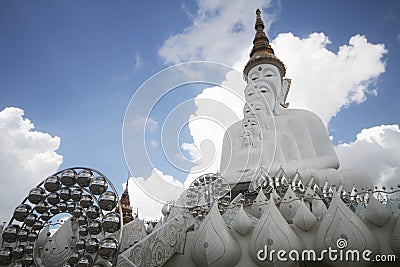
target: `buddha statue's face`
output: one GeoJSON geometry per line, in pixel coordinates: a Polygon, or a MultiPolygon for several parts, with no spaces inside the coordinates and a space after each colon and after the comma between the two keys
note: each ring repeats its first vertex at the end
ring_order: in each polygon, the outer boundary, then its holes
{"type": "Polygon", "coordinates": [[[249,77],[249,84],[246,90],[246,98],[247,102],[254,100],[261,100],[268,104],[271,110],[275,110],[276,106],[279,105],[279,97],[281,93],[282,85],[282,79],[279,70],[275,65],[269,64],[260,64],[250,69],[248,77],[249,77]]]}
{"type": "Polygon", "coordinates": [[[243,110],[244,118],[246,118],[254,116],[254,113],[248,104],[246,103],[244,106],[243,110]]]}
{"type": "Polygon", "coordinates": [[[258,118],[253,117],[251,118],[249,118],[249,127],[251,130],[254,136],[260,137],[261,133],[261,130],[260,125],[257,119],[258,118]]]}
{"type": "Polygon", "coordinates": [[[240,133],[239,139],[240,137],[240,141],[243,146],[247,146],[251,145],[252,141],[252,136],[250,131],[245,129],[240,133]]]}
{"type": "Polygon", "coordinates": [[[266,105],[264,101],[260,100],[256,100],[246,103],[248,104],[250,109],[253,113],[253,118],[249,117],[249,119],[255,120],[257,123],[258,127],[265,129],[268,129],[267,125],[269,125],[269,121],[271,116],[271,111],[266,105]]]}
{"type": "Polygon", "coordinates": [[[257,118],[253,115],[254,116],[245,117],[243,121],[243,126],[245,130],[250,132],[253,134],[253,138],[260,138],[262,133],[261,131],[260,124],[257,118]]]}

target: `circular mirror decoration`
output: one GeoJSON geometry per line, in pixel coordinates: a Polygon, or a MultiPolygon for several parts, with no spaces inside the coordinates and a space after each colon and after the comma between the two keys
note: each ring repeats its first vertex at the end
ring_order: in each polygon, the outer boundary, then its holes
{"type": "Polygon", "coordinates": [[[15,209],[12,217],[8,225],[4,227],[1,237],[2,241],[0,252],[0,266],[33,266],[115,266],[122,237],[122,230],[118,240],[109,236],[123,227],[122,210],[118,203],[119,197],[113,185],[105,175],[91,168],[76,167],[63,170],[51,175],[30,191],[25,199],[15,209]]]}
{"type": "Polygon", "coordinates": [[[189,210],[194,218],[201,220],[207,215],[212,205],[216,202],[218,203],[218,208],[221,214],[225,212],[228,207],[230,203],[231,197],[231,192],[230,187],[226,180],[221,177],[219,173],[212,173],[208,174],[205,174],[195,179],[191,184],[187,190],[185,205],[189,210]]]}

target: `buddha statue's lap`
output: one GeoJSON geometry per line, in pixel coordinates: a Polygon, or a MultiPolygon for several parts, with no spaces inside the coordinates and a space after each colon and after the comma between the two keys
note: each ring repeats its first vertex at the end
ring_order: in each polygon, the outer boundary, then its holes
{"type": "Polygon", "coordinates": [[[337,170],[339,166],[339,162],[328,135],[322,122],[316,115],[310,112],[302,110],[287,110],[287,113],[275,117],[276,130],[262,130],[262,139],[256,142],[251,135],[252,141],[248,146],[243,146],[238,136],[238,132],[243,131],[242,122],[237,122],[229,128],[224,139],[224,147],[231,146],[230,152],[224,148],[221,162],[221,168],[222,176],[232,183],[243,182],[250,182],[253,178],[259,168],[263,166],[269,171],[270,175],[276,174],[281,165],[290,178],[298,171],[305,180],[312,176],[321,187],[326,179],[332,184],[343,184],[346,189],[350,189],[355,183],[360,187],[371,187],[371,180],[368,174],[354,170],[337,170]],[[229,145],[227,135],[230,135],[233,140],[238,140],[237,142],[233,142],[229,145]],[[230,160],[225,159],[226,156],[226,152],[231,155],[230,160]]]}
{"type": "Polygon", "coordinates": [[[253,42],[254,46],[250,54],[250,58],[243,71],[247,85],[244,91],[246,100],[243,110],[244,119],[229,127],[224,137],[220,168],[222,176],[231,183],[251,181],[258,169],[262,166],[269,171],[270,175],[275,175],[281,165],[288,175],[293,175],[298,170],[305,180],[312,175],[321,186],[327,180],[332,184],[342,183],[348,188],[355,184],[368,187],[372,185],[370,177],[363,172],[352,170],[338,170],[339,162],[324,124],[318,116],[310,111],[298,109],[287,109],[286,99],[290,86],[290,79],[284,78],[286,71],[286,67],[275,55],[264,32],[264,26],[260,14],[257,12],[256,34],[253,42]]]}

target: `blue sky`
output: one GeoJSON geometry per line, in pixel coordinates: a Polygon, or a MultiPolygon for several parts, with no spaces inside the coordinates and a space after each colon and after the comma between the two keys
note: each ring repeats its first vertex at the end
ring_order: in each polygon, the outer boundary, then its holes
{"type": "MultiPolygon", "coordinates": [[[[56,153],[64,157],[60,169],[75,166],[89,166],[104,172],[117,186],[126,180],[128,171],[124,159],[121,136],[125,111],[135,91],[147,78],[178,61],[166,58],[161,52],[167,40],[178,34],[186,34],[199,16],[198,11],[208,5],[213,6],[209,0],[200,4],[195,1],[44,1],[22,1],[2,0],[0,7],[0,111],[7,107],[17,107],[25,111],[25,116],[35,124],[35,130],[60,137],[60,146],[56,153]]],[[[329,122],[329,132],[335,144],[353,142],[360,131],[374,126],[399,124],[399,108],[398,72],[400,65],[400,4],[397,0],[377,1],[272,1],[270,7],[263,10],[264,22],[271,23],[268,33],[271,42],[281,33],[291,32],[300,38],[305,38],[311,34],[323,32],[332,42],[325,47],[335,53],[355,35],[364,35],[370,44],[383,44],[386,50],[382,60],[386,62],[385,71],[372,80],[369,89],[376,89],[377,94],[366,94],[366,100],[358,104],[353,102],[342,108],[329,122]]],[[[205,52],[189,59],[223,61],[217,57],[208,57],[205,52]]],[[[203,13],[205,19],[219,17],[219,10],[210,8],[215,14],[203,13]]],[[[250,47],[254,32],[250,32],[249,38],[237,42],[250,47]]],[[[210,47],[217,46],[220,40],[209,38],[210,47]]],[[[255,17],[251,10],[250,25],[243,25],[252,29],[255,17]]],[[[193,141],[186,130],[182,142],[193,141]]],[[[160,118],[163,110],[160,106],[153,113],[160,118]]],[[[175,175],[174,170],[165,167],[164,174],[175,175]]],[[[199,90],[189,91],[187,98],[193,97],[199,90]]],[[[221,63],[234,64],[229,58],[221,63]]],[[[173,103],[165,107],[166,113],[173,103]]],[[[166,164],[160,162],[159,169],[166,164]]]]}

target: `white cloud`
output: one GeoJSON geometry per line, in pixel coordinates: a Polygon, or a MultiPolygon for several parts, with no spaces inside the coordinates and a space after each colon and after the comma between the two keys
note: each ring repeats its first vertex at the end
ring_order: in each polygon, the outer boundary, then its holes
{"type": "Polygon", "coordinates": [[[63,157],[55,152],[59,148],[60,142],[60,137],[53,137],[49,134],[33,130],[35,125],[28,119],[24,118],[24,110],[17,108],[9,107],[0,111],[0,165],[1,181],[2,185],[6,187],[0,195],[0,220],[9,220],[15,207],[26,197],[30,190],[38,184],[48,176],[57,171],[62,162],[63,157]]]}
{"type": "Polygon", "coordinates": [[[160,171],[154,168],[151,174],[146,180],[142,177],[132,177],[129,181],[129,195],[131,204],[134,209],[138,208],[139,217],[148,220],[153,220],[158,219],[162,216],[161,209],[165,202],[172,200],[177,200],[184,190],[182,183],[176,180],[171,176],[165,175],[160,171]]]}
{"type": "Polygon", "coordinates": [[[139,116],[135,116],[135,118],[131,121],[127,123],[130,124],[126,126],[130,128],[131,130],[135,132],[138,131],[144,131],[145,127],[147,131],[151,132],[155,132],[157,128],[159,123],[155,119],[151,117],[139,116]]]}
{"type": "Polygon", "coordinates": [[[157,140],[153,139],[149,140],[149,143],[152,148],[157,148],[159,145],[157,140]]]}
{"type": "MultiPolygon", "coordinates": [[[[231,1],[217,0],[208,0],[204,1],[197,1],[198,7],[197,13],[191,16],[192,20],[192,25],[184,29],[182,33],[174,35],[165,41],[158,54],[163,58],[167,64],[174,64],[187,61],[198,60],[205,60],[214,61],[231,65],[237,61],[237,55],[241,54],[244,49],[248,49],[248,45],[252,40],[254,31],[255,11],[258,8],[265,8],[270,5],[270,1],[264,1],[260,0],[254,1],[243,1],[237,0],[231,1]]],[[[273,16],[264,12],[263,15],[267,30],[274,19],[273,16]]]]}
{"type": "Polygon", "coordinates": [[[181,148],[189,153],[189,155],[191,158],[191,160],[197,160],[201,157],[201,153],[198,147],[192,143],[188,143],[184,142],[183,144],[182,142],[181,148]]]}
{"type": "Polygon", "coordinates": [[[142,59],[138,53],[136,53],[135,59],[134,70],[137,70],[141,68],[143,63],[142,59]]]}
{"type": "Polygon", "coordinates": [[[360,103],[366,100],[367,94],[371,94],[376,95],[377,91],[373,87],[377,77],[385,71],[385,63],[382,56],[387,52],[383,44],[373,44],[369,43],[365,36],[356,35],[351,37],[348,44],[341,45],[337,53],[330,51],[327,47],[330,42],[328,37],[323,33],[312,33],[307,38],[302,38],[295,36],[291,33],[282,33],[271,43],[278,57],[287,65],[287,77],[292,78],[292,84],[288,99],[291,108],[302,108],[310,110],[319,115],[326,124],[342,108],[352,103],[360,103]]]}
{"type": "Polygon", "coordinates": [[[202,174],[207,173],[215,172],[219,171],[220,165],[222,143],[224,134],[227,128],[235,122],[243,118],[243,112],[244,98],[243,89],[246,83],[243,81],[241,72],[232,69],[226,76],[226,80],[222,82],[220,86],[204,89],[201,94],[197,95],[195,99],[195,103],[197,108],[195,114],[191,116],[189,124],[190,132],[193,138],[193,146],[200,148],[201,154],[201,158],[196,162],[198,165],[193,167],[186,180],[184,185],[189,186],[193,180],[202,174]]]}
{"type": "Polygon", "coordinates": [[[368,172],[374,180],[377,185],[395,186],[400,183],[400,132],[399,125],[382,125],[362,130],[357,136],[355,141],[338,145],[335,149],[340,160],[342,169],[351,168],[357,168],[368,172]]]}

